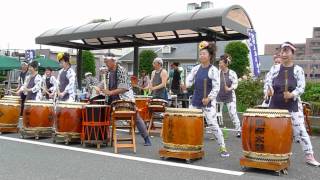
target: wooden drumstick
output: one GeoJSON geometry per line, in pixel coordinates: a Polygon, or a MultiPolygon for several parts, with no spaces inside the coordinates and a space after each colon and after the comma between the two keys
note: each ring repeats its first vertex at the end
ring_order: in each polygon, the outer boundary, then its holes
{"type": "Polygon", "coordinates": [[[202,97],[207,98],[207,78],[204,79],[204,85],[203,83],[204,89],[203,91],[204,95],[204,96],[202,97]]]}
{"type": "MultiPolygon", "coordinates": [[[[288,70],[285,70],[284,74],[285,72],[285,92],[288,92],[288,70]]],[[[285,98],[285,102],[287,103],[288,101],[289,100],[285,98]]]]}

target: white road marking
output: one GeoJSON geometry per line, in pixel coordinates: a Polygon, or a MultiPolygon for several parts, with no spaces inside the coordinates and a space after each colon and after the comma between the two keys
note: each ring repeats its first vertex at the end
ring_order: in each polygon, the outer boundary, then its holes
{"type": "Polygon", "coordinates": [[[105,156],[124,159],[150,163],[155,164],[184,168],[197,170],[211,172],[225,174],[229,175],[240,176],[244,174],[243,172],[237,171],[228,170],[215,168],[186,164],[170,162],[152,159],[137,157],[125,155],[117,154],[106,152],[92,150],[81,148],[67,146],[55,144],[46,143],[42,142],[29,140],[14,138],[2,136],[0,136],[0,139],[11,141],[24,143],[38,145],[42,146],[49,147],[74,151],[87,153],[105,156]]]}

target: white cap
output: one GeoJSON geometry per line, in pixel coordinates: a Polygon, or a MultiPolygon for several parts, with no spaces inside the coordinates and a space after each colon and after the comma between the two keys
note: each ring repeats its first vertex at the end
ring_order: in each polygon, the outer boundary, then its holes
{"type": "Polygon", "coordinates": [[[87,72],[86,71],[85,76],[92,75],[92,73],[91,72],[87,72]]]}

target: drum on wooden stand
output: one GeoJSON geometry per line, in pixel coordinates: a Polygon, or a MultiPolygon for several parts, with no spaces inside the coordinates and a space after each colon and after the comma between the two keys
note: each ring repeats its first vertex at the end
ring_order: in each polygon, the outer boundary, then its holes
{"type": "Polygon", "coordinates": [[[132,148],[135,153],[136,151],[135,135],[135,131],[136,109],[134,101],[119,100],[117,101],[112,102],[111,107],[112,105],[112,137],[114,148],[114,152],[118,154],[118,148],[132,148]],[[124,136],[120,137],[120,133],[118,134],[116,130],[118,129],[125,129],[129,130],[129,138],[127,135],[124,139],[124,136]],[[126,143],[119,143],[121,142],[128,142],[126,143]]]}
{"type": "Polygon", "coordinates": [[[162,119],[161,114],[165,112],[165,109],[168,103],[168,102],[162,99],[153,99],[149,102],[148,107],[148,108],[150,115],[150,122],[148,124],[148,133],[150,134],[152,132],[156,133],[160,133],[160,131],[158,130],[156,129],[160,129],[161,130],[162,127],[157,126],[156,127],[154,122],[155,118],[162,119]]]}
{"type": "Polygon", "coordinates": [[[110,115],[111,107],[108,105],[97,105],[91,104],[89,105],[85,105],[85,107],[83,111],[82,112],[82,126],[81,139],[83,146],[86,146],[86,144],[96,144],[99,149],[101,144],[105,144],[108,145],[108,141],[110,138],[109,125],[110,127],[110,115]]]}
{"type": "Polygon", "coordinates": [[[309,119],[309,115],[310,116],[312,111],[311,104],[306,102],[302,102],[303,109],[304,119],[304,123],[306,127],[307,132],[310,136],[312,135],[312,131],[311,124],[309,119]]]}
{"type": "Polygon", "coordinates": [[[151,117],[150,114],[148,106],[150,101],[151,101],[152,97],[153,96],[135,96],[135,101],[137,110],[139,113],[141,117],[145,122],[149,122],[151,117]]]}
{"type": "Polygon", "coordinates": [[[0,100],[0,134],[3,132],[18,132],[18,127],[20,112],[21,110],[20,103],[17,101],[0,100]]]}
{"type": "Polygon", "coordinates": [[[69,144],[69,142],[76,142],[80,141],[80,136],[82,129],[82,112],[86,103],[74,102],[60,102],[57,106],[56,116],[55,131],[53,138],[53,142],[60,141],[66,142],[65,143],[65,144],[69,144]]]}
{"type": "Polygon", "coordinates": [[[242,129],[242,138],[243,156],[240,160],[240,165],[243,167],[249,167],[270,170],[275,171],[279,174],[282,170],[286,174],[290,163],[290,159],[292,142],[292,127],[291,116],[287,110],[269,109],[247,109],[243,116],[242,129]]]}
{"type": "Polygon", "coordinates": [[[181,159],[185,159],[189,164],[192,159],[199,159],[204,156],[203,145],[203,138],[204,134],[203,132],[204,122],[204,118],[202,110],[196,109],[170,108],[166,108],[164,115],[162,132],[163,148],[160,149],[159,153],[161,158],[168,158],[168,157],[181,159]]]}
{"type": "Polygon", "coordinates": [[[36,101],[30,100],[25,102],[25,106],[23,114],[23,126],[20,130],[21,138],[23,138],[27,136],[35,137],[35,139],[39,139],[39,137],[51,137],[53,132],[54,115],[53,102],[49,101],[36,101]]]}

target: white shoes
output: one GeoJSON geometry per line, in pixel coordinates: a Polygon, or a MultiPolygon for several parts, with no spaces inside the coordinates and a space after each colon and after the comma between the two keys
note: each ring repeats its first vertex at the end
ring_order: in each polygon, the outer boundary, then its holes
{"type": "Polygon", "coordinates": [[[319,165],[320,167],[320,163],[317,161],[315,159],[313,154],[307,154],[306,156],[305,154],[306,162],[307,164],[318,167],[319,165]]]}

